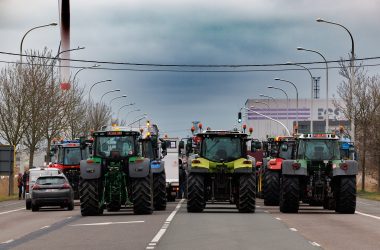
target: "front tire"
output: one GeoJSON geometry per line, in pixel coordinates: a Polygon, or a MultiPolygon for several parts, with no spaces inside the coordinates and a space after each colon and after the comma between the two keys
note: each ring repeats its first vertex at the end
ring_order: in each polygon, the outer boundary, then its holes
{"type": "Polygon", "coordinates": [[[300,188],[299,181],[299,177],[297,176],[283,175],[282,179],[280,195],[280,211],[284,213],[297,213],[299,209],[300,188]]]}
{"type": "Polygon", "coordinates": [[[267,169],[264,174],[264,185],[263,189],[264,205],[267,206],[277,206],[279,205],[280,195],[280,172],[276,171],[272,171],[267,169]]]}
{"type": "Polygon", "coordinates": [[[339,180],[339,182],[337,186],[338,188],[336,191],[336,206],[335,211],[339,213],[350,214],[354,214],[356,209],[356,176],[341,176],[339,180]]]}
{"type": "Polygon", "coordinates": [[[149,177],[152,177],[148,175],[148,176],[141,178],[134,178],[132,184],[133,209],[135,214],[152,214],[153,210],[152,198],[151,178],[149,177]]]}
{"type": "Polygon", "coordinates": [[[204,176],[199,174],[189,174],[188,183],[188,189],[187,193],[188,197],[187,204],[187,211],[190,212],[202,212],[204,209],[206,204],[205,199],[205,189],[204,176]]]}
{"type": "Polygon", "coordinates": [[[240,176],[239,181],[239,192],[238,209],[240,213],[253,213],[255,212],[256,204],[256,178],[255,174],[244,174],[240,176]]]}
{"type": "Polygon", "coordinates": [[[99,207],[100,203],[100,195],[102,191],[100,183],[102,181],[99,179],[95,179],[93,180],[82,180],[80,184],[80,203],[81,215],[84,216],[95,216],[99,215],[103,213],[103,208],[99,207]]]}
{"type": "Polygon", "coordinates": [[[166,208],[167,203],[166,194],[166,176],[164,171],[160,172],[162,173],[154,174],[153,177],[153,201],[154,209],[157,210],[165,210],[166,208]]]}

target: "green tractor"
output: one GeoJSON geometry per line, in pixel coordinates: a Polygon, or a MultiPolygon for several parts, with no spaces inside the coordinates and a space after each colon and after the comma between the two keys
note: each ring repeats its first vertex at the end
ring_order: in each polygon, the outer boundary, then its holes
{"type": "Polygon", "coordinates": [[[282,163],[282,174],[280,196],[280,211],[286,213],[297,213],[299,209],[299,202],[301,201],[312,206],[322,206],[326,209],[330,210],[334,210],[339,213],[344,213],[351,214],[355,212],[356,206],[356,176],[358,172],[358,163],[353,160],[344,160],[340,153],[339,137],[333,134],[301,134],[297,140],[295,156],[295,160],[284,160],[282,163]]]}
{"type": "Polygon", "coordinates": [[[247,155],[247,141],[249,141],[247,134],[241,133],[237,131],[215,131],[209,130],[205,132],[197,134],[199,145],[199,153],[191,156],[188,163],[187,198],[187,212],[202,212],[206,206],[206,201],[228,201],[236,206],[240,212],[249,213],[255,212],[256,192],[255,159],[247,155]]]}
{"type": "Polygon", "coordinates": [[[80,164],[81,179],[80,184],[80,204],[82,216],[92,216],[101,215],[105,207],[109,211],[119,211],[123,205],[133,205],[133,210],[135,214],[151,214],[153,210],[153,178],[150,166],[150,159],[142,157],[140,147],[139,141],[141,134],[136,131],[131,131],[117,127],[113,127],[104,131],[94,132],[93,135],[94,140],[93,147],[93,156],[86,160],[82,160],[80,164]]]}

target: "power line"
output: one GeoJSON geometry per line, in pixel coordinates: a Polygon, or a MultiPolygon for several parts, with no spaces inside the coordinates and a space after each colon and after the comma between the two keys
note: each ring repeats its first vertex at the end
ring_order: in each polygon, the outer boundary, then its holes
{"type": "MultiPolygon", "coordinates": [[[[229,68],[252,67],[264,67],[285,66],[289,66],[289,64],[285,63],[260,64],[164,64],[142,63],[123,62],[101,61],[94,60],[72,59],[66,59],[62,58],[59,60],[65,60],[73,62],[92,63],[102,64],[121,65],[135,66],[158,67],[179,67],[202,68],[229,68]]],[[[23,56],[36,58],[47,59],[53,59],[52,57],[48,57],[35,55],[26,55],[17,53],[5,52],[0,51],[0,54],[15,56],[23,56]]],[[[325,64],[325,61],[321,62],[322,61],[313,61],[311,62],[301,62],[296,64],[306,65],[315,64],[325,64]]],[[[373,60],[380,59],[380,57],[369,57],[365,58],[359,58],[353,60],[358,61],[373,60]]],[[[339,60],[332,60],[326,62],[331,63],[350,62],[352,60],[346,59],[339,60]]]]}
{"type": "MultiPolygon", "coordinates": [[[[305,69],[297,68],[273,69],[256,69],[234,70],[197,70],[163,69],[145,69],[123,68],[99,67],[95,68],[89,68],[87,69],[94,70],[120,71],[144,72],[162,72],[185,73],[238,73],[261,72],[276,72],[297,71],[302,71],[305,69]]],[[[366,64],[355,66],[353,67],[375,67],[380,66],[380,62],[375,64],[366,64]]],[[[57,68],[65,68],[80,69],[86,66],[54,66],[57,68]]],[[[0,60],[1,63],[14,64],[20,64],[19,62],[11,61],[0,60]]],[[[312,67],[308,70],[325,70],[325,67],[312,67]]],[[[33,65],[43,66],[48,67],[52,66],[49,64],[34,64],[33,65]]],[[[340,66],[330,66],[329,69],[340,69],[340,66]]],[[[22,65],[31,65],[28,63],[23,61],[22,65]]],[[[289,67],[293,65],[285,65],[289,67]]]]}

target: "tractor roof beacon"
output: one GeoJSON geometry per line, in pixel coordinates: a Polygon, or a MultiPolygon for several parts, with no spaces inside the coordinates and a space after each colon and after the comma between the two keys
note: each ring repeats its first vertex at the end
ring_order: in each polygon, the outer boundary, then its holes
{"type": "Polygon", "coordinates": [[[94,139],[93,148],[93,156],[86,160],[82,160],[80,164],[81,175],[80,190],[81,213],[83,216],[94,215],[99,215],[103,213],[104,207],[109,211],[119,211],[123,206],[132,205],[135,214],[151,214],[153,210],[153,192],[152,173],[150,167],[150,159],[142,157],[139,144],[140,132],[132,131],[122,127],[108,127],[101,131],[94,132],[92,135],[94,139]]]}
{"type": "Polygon", "coordinates": [[[354,213],[356,208],[356,176],[358,172],[358,163],[353,160],[345,160],[340,154],[340,147],[339,138],[336,134],[321,133],[316,134],[301,134],[297,140],[295,158],[294,160],[284,160],[282,167],[282,181],[280,203],[280,211],[287,213],[294,213],[299,211],[299,201],[316,206],[322,206],[326,209],[330,210],[334,210],[339,213],[354,213]]]}
{"type": "Polygon", "coordinates": [[[206,132],[197,134],[199,146],[199,154],[194,154],[189,157],[188,168],[189,173],[187,185],[188,189],[187,198],[188,198],[187,209],[190,212],[202,212],[206,205],[206,201],[229,201],[235,204],[240,212],[255,212],[256,185],[255,168],[255,159],[247,155],[247,144],[250,140],[247,134],[238,131],[216,130],[207,130],[206,132]]]}

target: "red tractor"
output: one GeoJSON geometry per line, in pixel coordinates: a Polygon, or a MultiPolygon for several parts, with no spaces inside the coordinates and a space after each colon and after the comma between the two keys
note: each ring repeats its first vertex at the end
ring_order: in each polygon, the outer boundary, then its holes
{"type": "Polygon", "coordinates": [[[80,140],[64,140],[54,143],[51,148],[51,156],[52,160],[48,167],[60,169],[64,174],[69,181],[74,191],[74,198],[79,200],[79,188],[80,166],[80,160],[86,160],[89,156],[89,147],[84,148],[80,146],[80,140]]]}
{"type": "Polygon", "coordinates": [[[269,206],[278,206],[280,199],[280,182],[281,178],[282,164],[283,160],[293,159],[294,157],[295,140],[294,137],[284,136],[279,136],[274,138],[268,138],[266,149],[266,155],[267,157],[263,159],[263,163],[260,169],[259,174],[259,185],[260,183],[259,191],[261,195],[264,200],[264,205],[269,206]]]}

